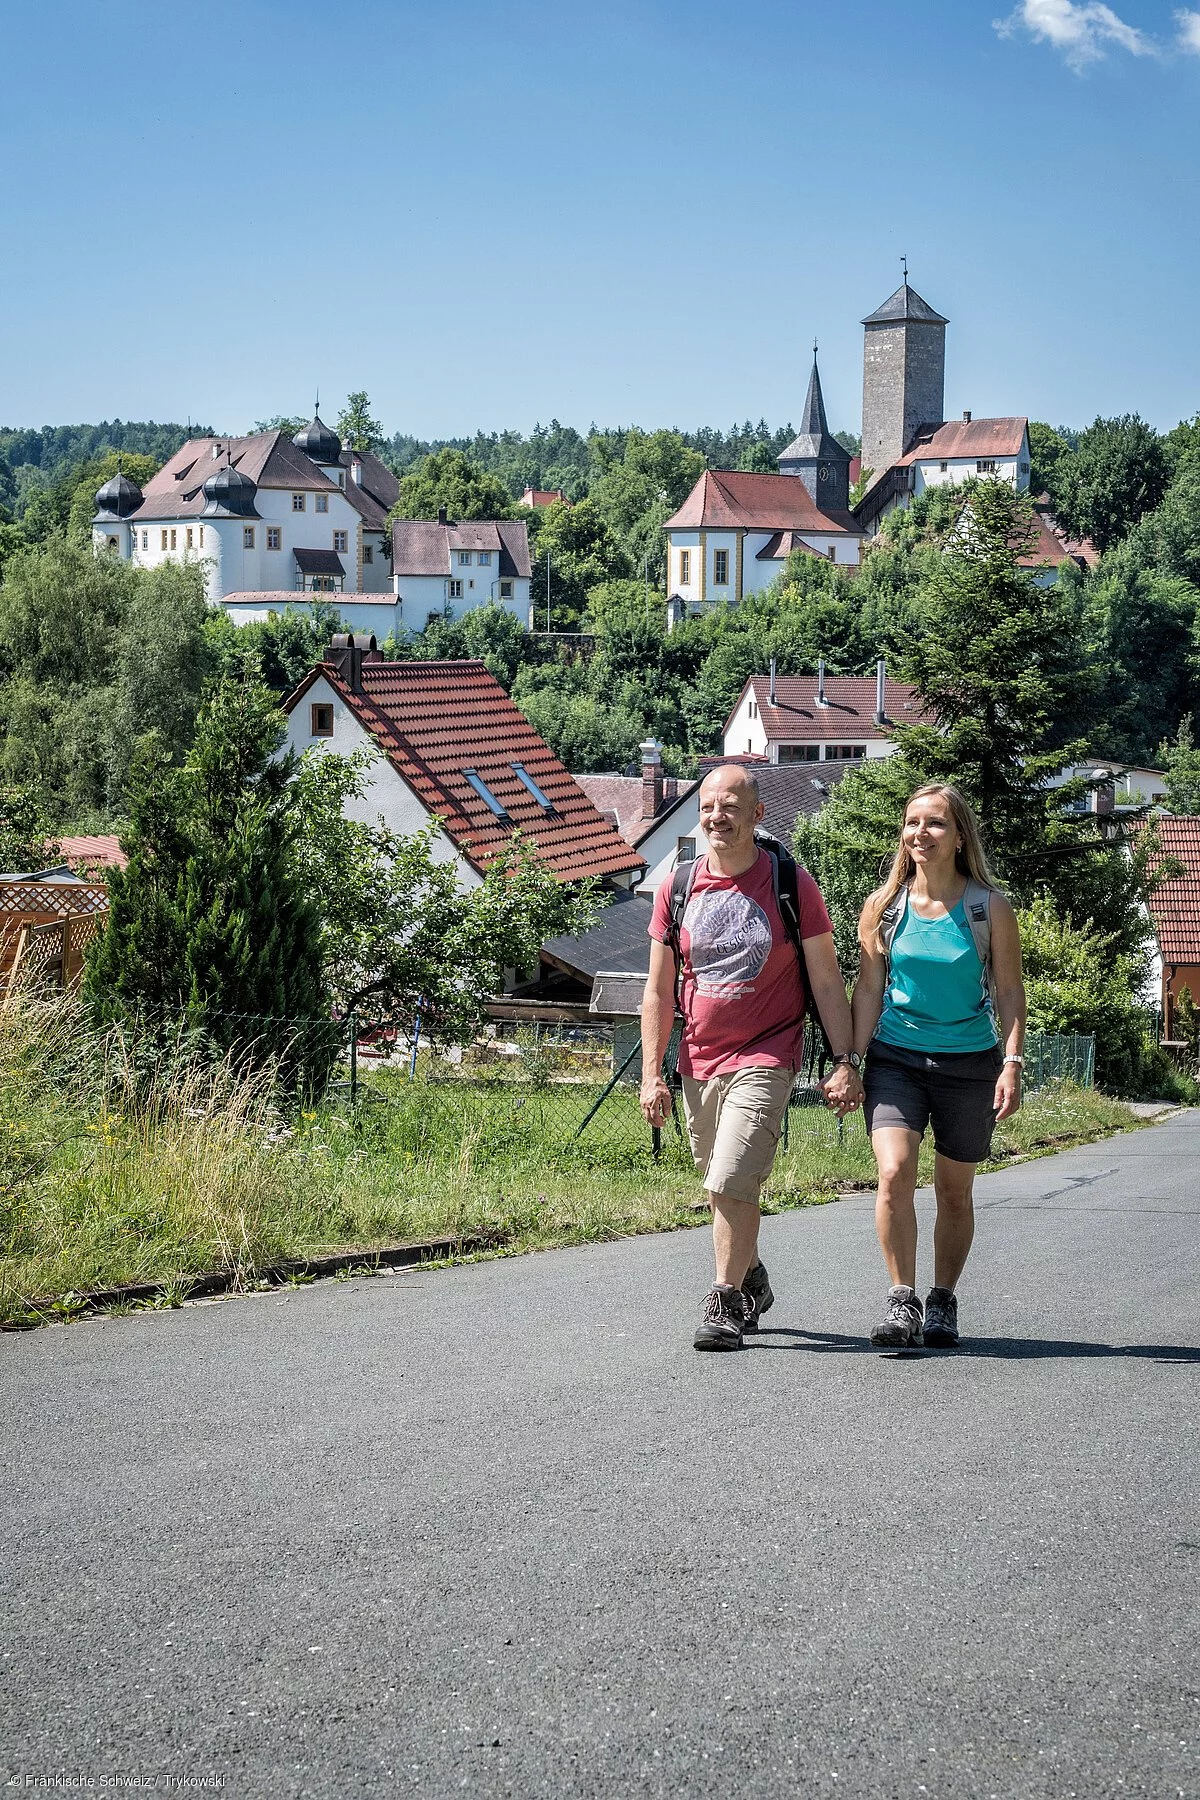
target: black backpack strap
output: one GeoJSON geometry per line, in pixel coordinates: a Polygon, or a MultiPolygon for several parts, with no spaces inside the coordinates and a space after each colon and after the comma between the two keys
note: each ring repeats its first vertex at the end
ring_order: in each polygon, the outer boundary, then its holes
{"type": "Polygon", "coordinates": [[[768,833],[758,831],[755,838],[771,859],[774,894],[787,935],[795,948],[806,1020],[809,1024],[806,1070],[810,1072],[815,1068],[819,1078],[832,1060],[832,1051],[813,993],[801,929],[799,890],[800,865],[785,844],[768,833]]]}
{"type": "Polygon", "coordinates": [[[698,860],[694,858],[675,867],[670,879],[668,918],[668,943],[673,953],[675,964],[674,988],[676,1014],[682,1016],[683,957],[681,939],[682,922],[696,877],[698,860]]]}

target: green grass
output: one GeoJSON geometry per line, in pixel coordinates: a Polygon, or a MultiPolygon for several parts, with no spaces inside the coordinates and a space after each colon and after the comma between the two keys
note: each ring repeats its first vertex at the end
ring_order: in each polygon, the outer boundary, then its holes
{"type": "MultiPolygon", "coordinates": [[[[176,1304],[191,1277],[218,1271],[245,1289],[282,1261],[413,1240],[485,1236],[497,1246],[516,1251],[703,1224],[694,1172],[680,1136],[668,1126],[657,1164],[632,1090],[619,1089],[578,1137],[574,1134],[602,1088],[593,1066],[577,1079],[511,1079],[508,1069],[478,1071],[473,1079],[415,1081],[389,1070],[370,1074],[360,1107],[334,1104],[285,1120],[266,1077],[240,1078],[227,1066],[155,1065],[145,1045],[129,1048],[89,1032],[74,1003],[23,1000],[0,1017],[0,1322],[75,1317],[81,1293],[131,1284],[166,1283],[176,1304]]],[[[789,1138],[764,1199],[767,1211],[823,1203],[849,1187],[873,1185],[874,1166],[860,1116],[843,1129],[823,1106],[791,1111],[789,1138]]],[[[1036,1095],[996,1136],[997,1161],[1099,1137],[1137,1122],[1119,1102],[1063,1084],[1036,1095]]]]}

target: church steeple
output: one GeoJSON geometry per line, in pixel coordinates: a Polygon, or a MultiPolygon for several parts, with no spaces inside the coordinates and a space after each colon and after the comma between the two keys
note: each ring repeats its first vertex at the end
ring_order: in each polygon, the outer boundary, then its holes
{"type": "Polygon", "coordinates": [[[848,508],[850,454],[829,432],[817,360],[817,345],[814,341],[812,369],[799,432],[777,459],[780,473],[800,478],[821,510],[848,508]]]}

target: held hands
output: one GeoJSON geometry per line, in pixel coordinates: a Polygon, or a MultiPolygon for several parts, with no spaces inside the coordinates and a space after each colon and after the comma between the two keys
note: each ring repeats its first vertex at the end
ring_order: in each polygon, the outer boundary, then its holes
{"type": "Polygon", "coordinates": [[[863,1087],[858,1073],[850,1064],[838,1064],[820,1085],[827,1103],[840,1119],[857,1109],[863,1102],[863,1087]]]}
{"type": "Polygon", "coordinates": [[[643,1116],[652,1127],[662,1128],[671,1112],[671,1092],[666,1082],[658,1075],[650,1075],[643,1078],[640,1090],[640,1103],[643,1116]]]}
{"type": "Polygon", "coordinates": [[[993,1107],[997,1123],[1015,1114],[1021,1103],[1021,1085],[1022,1069],[1019,1064],[1006,1063],[998,1077],[995,1090],[993,1107]]]}

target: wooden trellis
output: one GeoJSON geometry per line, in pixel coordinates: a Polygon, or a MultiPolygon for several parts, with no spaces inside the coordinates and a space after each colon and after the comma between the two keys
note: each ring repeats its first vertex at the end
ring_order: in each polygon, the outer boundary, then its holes
{"type": "Polygon", "coordinates": [[[18,982],[38,977],[58,987],[70,987],[81,979],[85,946],[102,924],[108,908],[108,892],[102,884],[87,882],[52,882],[32,880],[0,882],[0,990],[6,1005],[18,982]]]}

